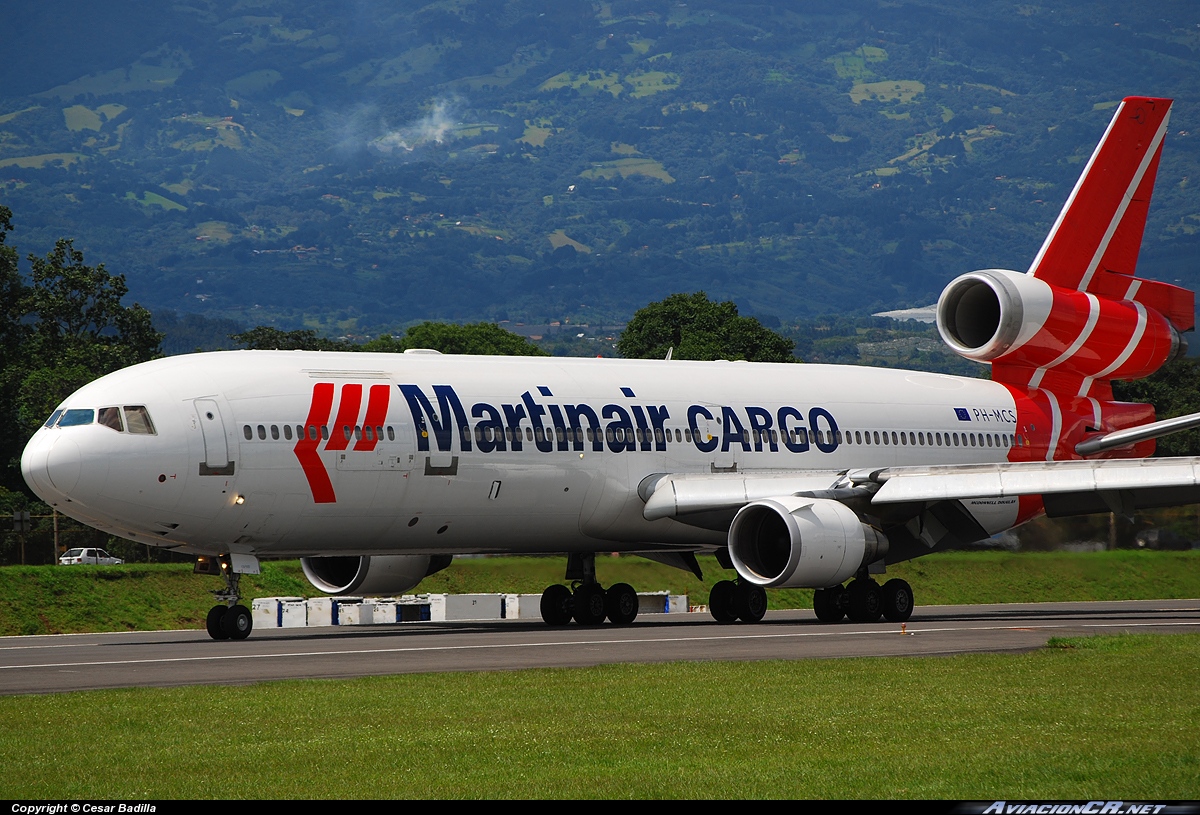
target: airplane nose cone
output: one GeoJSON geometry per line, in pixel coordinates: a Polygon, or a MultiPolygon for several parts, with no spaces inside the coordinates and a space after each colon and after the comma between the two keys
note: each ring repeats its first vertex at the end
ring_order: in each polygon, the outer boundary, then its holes
{"type": "Polygon", "coordinates": [[[82,462],[81,450],[76,442],[59,434],[43,434],[36,436],[30,441],[23,452],[21,463],[22,473],[28,485],[42,499],[52,504],[76,486],[79,479],[82,462]]]}
{"type": "Polygon", "coordinates": [[[63,436],[56,440],[49,452],[47,459],[46,473],[50,482],[57,491],[65,495],[69,493],[76,486],[81,472],[82,456],[80,448],[73,439],[63,436]]]}

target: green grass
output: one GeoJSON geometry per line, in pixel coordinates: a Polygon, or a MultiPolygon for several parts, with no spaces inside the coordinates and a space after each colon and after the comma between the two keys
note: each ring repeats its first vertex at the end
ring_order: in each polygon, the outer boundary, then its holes
{"type": "MultiPolygon", "coordinates": [[[[886,578],[901,577],[913,585],[918,605],[1097,600],[1200,598],[1200,552],[1113,551],[1090,553],[942,553],[890,567],[886,578]]],[[[0,568],[0,635],[199,628],[213,602],[209,592],[222,584],[217,578],[193,575],[188,564],[129,564],[118,567],[63,567],[41,566],[0,568]]],[[[457,559],[452,566],[423,581],[416,591],[434,593],[540,593],[548,584],[562,582],[565,565],[563,557],[492,557],[457,559]]],[[[638,557],[597,556],[597,574],[604,586],[623,581],[642,591],[664,591],[689,595],[693,604],[704,604],[714,582],[732,577],[710,557],[699,558],[705,579],[638,557]]],[[[316,596],[320,594],[305,581],[297,561],[263,563],[263,575],[243,577],[242,589],[247,598],[270,596],[316,596]]],[[[769,590],[770,608],[811,608],[811,589],[769,590]]]]}
{"type": "Polygon", "coordinates": [[[21,723],[0,735],[0,796],[11,799],[276,798],[699,798],[1134,799],[1197,799],[1200,786],[1200,635],[1098,637],[1028,654],[744,663],[688,663],[266,683],[252,686],[122,690],[0,699],[0,720],[21,723]]]}

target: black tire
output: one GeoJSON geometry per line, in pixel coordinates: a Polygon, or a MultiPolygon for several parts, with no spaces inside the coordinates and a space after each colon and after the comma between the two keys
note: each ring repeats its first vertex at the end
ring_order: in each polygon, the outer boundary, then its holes
{"type": "Polygon", "coordinates": [[[206,629],[211,638],[215,640],[222,640],[229,639],[229,635],[224,629],[222,623],[224,617],[228,610],[228,607],[223,605],[217,605],[211,608],[206,618],[206,629]]]}
{"type": "Polygon", "coordinates": [[[877,622],[883,614],[882,593],[877,583],[873,580],[856,580],[850,583],[847,589],[849,596],[847,615],[852,622],[861,623],[870,623],[877,622]]]}
{"type": "Polygon", "coordinates": [[[639,600],[636,592],[631,585],[620,583],[610,587],[606,592],[605,597],[606,616],[615,625],[627,625],[633,622],[639,612],[639,600]]]}
{"type": "Polygon", "coordinates": [[[893,579],[886,582],[882,588],[883,615],[889,622],[904,622],[910,618],[914,609],[914,598],[912,588],[906,581],[899,579],[893,579]]]}
{"type": "Polygon", "coordinates": [[[227,611],[222,619],[221,626],[231,640],[244,640],[250,635],[253,625],[251,611],[243,605],[235,605],[227,611]]]}
{"type": "Polygon", "coordinates": [[[540,609],[543,620],[550,626],[560,626],[568,624],[572,619],[574,607],[574,602],[570,589],[560,584],[550,585],[543,593],[540,602],[540,609]]]}
{"type": "Polygon", "coordinates": [[[606,591],[598,584],[585,584],[579,586],[574,593],[574,618],[579,625],[590,626],[601,624],[605,618],[605,599],[606,591]]]}
{"type": "Polygon", "coordinates": [[[734,594],[738,585],[732,581],[723,580],[716,583],[710,591],[709,608],[714,619],[721,623],[735,623],[738,617],[733,607],[734,594]]]}
{"type": "Polygon", "coordinates": [[[742,580],[737,585],[733,601],[733,608],[738,618],[745,622],[755,623],[761,621],[765,615],[767,608],[767,598],[765,590],[760,586],[742,580]]]}
{"type": "Polygon", "coordinates": [[[841,601],[845,590],[839,585],[832,587],[819,589],[814,592],[813,607],[818,620],[823,623],[837,623],[845,616],[845,610],[841,601]]]}

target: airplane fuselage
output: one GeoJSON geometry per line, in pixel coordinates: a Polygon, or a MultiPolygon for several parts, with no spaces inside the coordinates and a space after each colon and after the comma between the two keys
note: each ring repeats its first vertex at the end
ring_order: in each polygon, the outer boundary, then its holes
{"type": "MultiPolygon", "coordinates": [[[[443,356],[435,353],[383,354],[244,351],[174,357],[136,366],[88,384],[61,407],[66,412],[144,406],[153,423],[153,435],[93,422],[40,429],[26,451],[22,468],[39,495],[69,516],[136,541],[202,553],[237,551],[262,555],[605,551],[719,547],[725,535],[668,519],[646,521],[637,485],[652,474],[811,470],[826,482],[830,472],[865,467],[996,462],[1043,456],[1048,428],[1036,429],[1042,414],[1024,415],[1010,388],[984,380],[866,367],[710,362],[443,356]]],[[[985,530],[998,531],[1017,522],[1016,499],[971,508],[985,530]]]]}

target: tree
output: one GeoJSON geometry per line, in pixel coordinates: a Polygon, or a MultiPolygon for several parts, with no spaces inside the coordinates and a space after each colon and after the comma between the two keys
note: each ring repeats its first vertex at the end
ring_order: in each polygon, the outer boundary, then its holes
{"type": "Polygon", "coordinates": [[[32,326],[11,366],[19,371],[20,387],[15,402],[17,424],[26,439],[56,406],[79,387],[100,376],[160,356],[162,335],[154,329],[149,311],[136,303],[126,307],[120,302],[129,291],[123,275],[111,275],[102,264],[89,267],[70,239],[60,239],[44,259],[31,254],[32,286],[26,287],[19,309],[32,326]]]}
{"type": "Polygon", "coordinates": [[[230,339],[252,350],[296,350],[335,351],[356,350],[356,346],[343,341],[333,340],[321,337],[312,330],[302,330],[284,331],[273,327],[259,326],[244,332],[230,335],[230,339]]]}
{"type": "Polygon", "coordinates": [[[125,306],[120,303],[128,290],[123,275],[111,275],[103,265],[89,266],[69,239],[59,240],[47,257],[28,256],[32,269],[32,285],[27,285],[19,271],[17,250],[7,244],[8,233],[13,230],[11,209],[0,206],[0,355],[0,467],[0,483],[11,488],[24,488],[17,464],[25,442],[58,404],[82,385],[102,375],[158,356],[162,336],[153,328],[150,313],[139,305],[125,306]]]}
{"type": "Polygon", "coordinates": [[[385,335],[357,347],[361,351],[398,353],[413,348],[424,348],[436,350],[448,354],[466,354],[524,356],[550,356],[525,338],[501,328],[494,323],[477,323],[463,325],[433,322],[424,322],[409,328],[400,338],[385,335]]]}
{"type": "Polygon", "coordinates": [[[694,360],[735,359],[764,362],[794,362],[794,342],[764,327],[754,318],[739,316],[736,305],[731,302],[712,303],[703,291],[691,294],[675,293],[661,301],[649,304],[635,313],[617,343],[617,350],[626,358],[664,358],[671,347],[673,358],[694,360]]]}
{"type": "MultiPolygon", "coordinates": [[[[1140,402],[1154,405],[1157,419],[1165,419],[1192,413],[1200,409],[1200,360],[1184,357],[1169,363],[1148,378],[1127,382],[1114,382],[1113,387],[1116,398],[1123,401],[1140,402]]],[[[1200,456],[1200,430],[1190,430],[1158,438],[1155,456],[1200,456]]]]}

